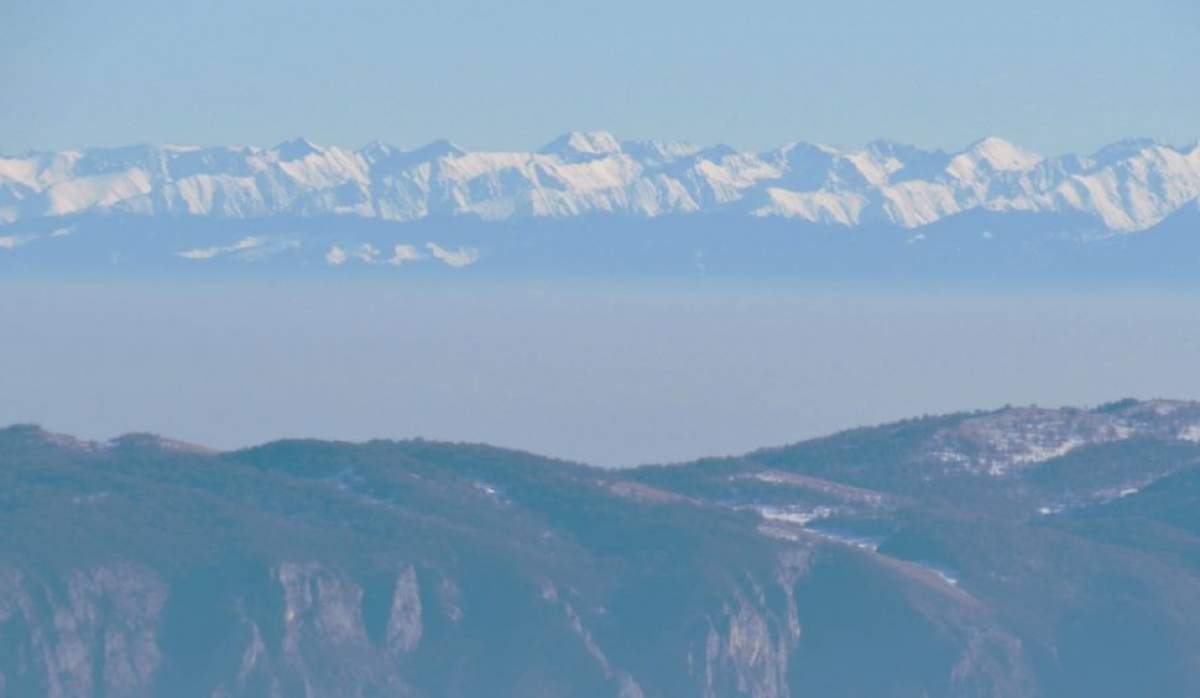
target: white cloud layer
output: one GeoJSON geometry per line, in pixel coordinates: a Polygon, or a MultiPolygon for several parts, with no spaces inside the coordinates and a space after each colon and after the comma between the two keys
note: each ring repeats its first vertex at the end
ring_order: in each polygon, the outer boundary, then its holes
{"type": "MultiPolygon", "coordinates": [[[[414,244],[402,243],[394,244],[391,257],[384,258],[381,250],[370,243],[363,243],[350,249],[337,245],[332,245],[324,256],[326,263],[332,266],[341,266],[354,259],[370,265],[382,263],[397,266],[433,258],[453,268],[462,268],[474,264],[479,258],[478,250],[461,246],[456,250],[448,249],[430,240],[424,246],[429,254],[425,254],[414,244]]],[[[198,250],[193,252],[206,253],[210,250],[198,250]]]]}
{"type": "Polygon", "coordinates": [[[248,251],[262,246],[264,241],[255,237],[246,237],[228,246],[216,246],[205,248],[197,248],[177,253],[180,258],[195,260],[208,260],[224,254],[248,251]]]}
{"type": "Polygon", "coordinates": [[[425,258],[417,249],[415,246],[408,244],[397,244],[394,248],[393,257],[387,261],[391,264],[398,265],[408,262],[418,261],[425,258]]]}
{"type": "Polygon", "coordinates": [[[449,266],[456,268],[460,268],[468,266],[475,263],[479,257],[477,249],[460,247],[457,251],[448,250],[431,241],[426,243],[426,247],[434,257],[440,260],[449,266]]]}
{"type": "Polygon", "coordinates": [[[343,264],[347,261],[348,257],[347,253],[337,245],[331,247],[324,257],[327,263],[333,266],[339,266],[343,264]]]}

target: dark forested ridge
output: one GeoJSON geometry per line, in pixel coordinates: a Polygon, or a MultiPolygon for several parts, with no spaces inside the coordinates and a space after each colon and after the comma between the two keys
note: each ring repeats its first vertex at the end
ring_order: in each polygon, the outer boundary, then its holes
{"type": "Polygon", "coordinates": [[[1200,695],[1200,403],[1124,401],[1091,409],[1019,408],[909,420],[728,458],[613,472],[485,446],[414,441],[357,444],[295,440],[222,454],[146,434],[88,443],[23,425],[0,430],[0,695],[7,696],[897,696],[1200,695]]]}

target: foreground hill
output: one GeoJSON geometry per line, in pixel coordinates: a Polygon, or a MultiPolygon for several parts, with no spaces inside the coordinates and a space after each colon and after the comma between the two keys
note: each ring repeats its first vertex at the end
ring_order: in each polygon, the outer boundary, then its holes
{"type": "Polygon", "coordinates": [[[22,425],[0,431],[0,694],[9,695],[797,696],[804,695],[923,696],[1196,695],[1200,681],[1200,403],[1126,401],[1088,410],[1020,408],[917,419],[724,459],[612,472],[483,446],[412,441],[356,444],[293,440],[222,454],[144,434],[88,443],[22,425]]]}

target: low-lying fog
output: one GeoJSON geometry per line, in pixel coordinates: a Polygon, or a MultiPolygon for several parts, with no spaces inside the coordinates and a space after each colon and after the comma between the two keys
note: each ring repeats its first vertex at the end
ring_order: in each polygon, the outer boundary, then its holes
{"type": "Polygon", "coordinates": [[[149,431],[227,449],[289,436],[349,439],[414,437],[490,443],[609,466],[681,460],[785,443],[845,428],[929,413],[1017,404],[1092,404],[1128,396],[1200,397],[1200,299],[1185,294],[1036,292],[1000,293],[803,289],[476,286],[452,290],[428,285],[357,284],[343,287],[142,283],[111,286],[19,282],[0,286],[0,423],[37,422],[50,429],[101,440],[128,431],[149,431]]]}

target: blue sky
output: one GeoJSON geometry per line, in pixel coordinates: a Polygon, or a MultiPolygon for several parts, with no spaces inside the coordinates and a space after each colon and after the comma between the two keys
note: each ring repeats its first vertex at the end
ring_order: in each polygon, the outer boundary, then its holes
{"type": "Polygon", "coordinates": [[[851,145],[882,137],[950,149],[992,133],[1049,153],[1087,149],[1125,136],[1150,135],[1181,144],[1200,136],[1200,41],[1200,4],[1193,0],[952,2],[941,0],[899,2],[759,0],[733,3],[627,0],[566,3],[546,0],[377,2],[280,0],[197,2],[59,0],[55,2],[15,0],[0,7],[0,152],[137,142],[272,143],[298,135],[355,147],[375,138],[412,146],[446,135],[467,148],[533,149],[565,130],[604,128],[628,138],[673,137],[756,149],[798,139],[851,145]]]}

